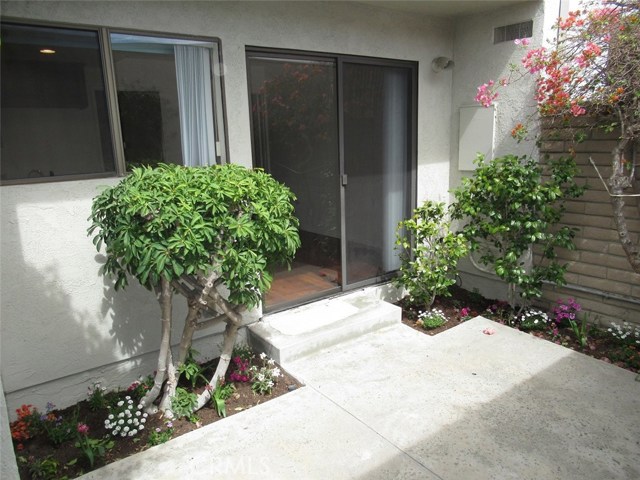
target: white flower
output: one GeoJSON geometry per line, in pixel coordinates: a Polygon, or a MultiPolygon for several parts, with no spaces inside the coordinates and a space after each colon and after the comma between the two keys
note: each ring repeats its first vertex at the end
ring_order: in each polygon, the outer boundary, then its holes
{"type": "Polygon", "coordinates": [[[122,400],[118,402],[117,405],[119,407],[123,406],[124,404],[124,403],[122,400]]]}
{"type": "Polygon", "coordinates": [[[260,355],[260,359],[264,360],[266,357],[267,356],[265,352],[262,352],[260,355]]]}

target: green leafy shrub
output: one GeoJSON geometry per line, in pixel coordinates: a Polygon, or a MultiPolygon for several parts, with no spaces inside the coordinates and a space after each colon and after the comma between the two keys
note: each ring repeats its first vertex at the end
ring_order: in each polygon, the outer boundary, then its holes
{"type": "Polygon", "coordinates": [[[406,288],[411,302],[417,305],[431,306],[436,295],[449,295],[448,287],[455,283],[456,266],[459,259],[467,253],[466,239],[462,235],[451,232],[449,223],[445,218],[445,204],[426,200],[422,206],[415,209],[412,217],[399,223],[397,233],[396,245],[400,250],[401,264],[398,276],[395,281],[396,285],[406,288]]]}
{"type": "MultiPolygon", "coordinates": [[[[158,408],[169,416],[180,373],[188,373],[184,368],[195,331],[226,323],[221,358],[204,391],[190,404],[193,411],[203,407],[210,399],[219,379],[224,379],[245,310],[257,306],[273,281],[268,267],[277,264],[288,265],[300,245],[298,219],[294,216],[293,193],[265,172],[232,165],[191,168],[174,165],[159,165],[154,168],[147,167],[137,168],[117,185],[107,189],[93,200],[89,232],[98,251],[105,245],[106,258],[102,273],[115,277],[115,289],[126,287],[130,275],[157,294],[162,312],[162,333],[156,372],[152,386],[140,401],[149,411],[155,410],[154,402],[162,394],[158,408]],[[175,356],[169,354],[172,319],[172,301],[174,292],[184,296],[188,307],[180,343],[175,356]]],[[[199,378],[198,372],[188,366],[190,379],[199,378]]]]}
{"type": "Polygon", "coordinates": [[[585,189],[577,185],[574,179],[577,170],[574,160],[566,156],[547,162],[548,172],[544,171],[543,166],[531,158],[507,155],[487,162],[480,155],[476,160],[477,167],[472,177],[463,179],[460,187],[454,191],[455,201],[452,207],[452,218],[463,221],[462,233],[470,243],[471,251],[480,253],[479,261],[482,265],[489,266],[495,274],[509,285],[509,302],[512,307],[516,305],[515,295],[516,289],[526,303],[529,299],[540,297],[542,283],[546,281],[559,285],[563,285],[566,266],[559,262],[555,251],[557,247],[575,249],[573,242],[575,229],[558,225],[564,209],[564,200],[581,196],[585,189]],[[526,258],[536,246],[540,261],[529,265],[526,258]]]}
{"type": "Polygon", "coordinates": [[[268,264],[280,262],[287,264],[299,246],[298,221],[293,215],[293,194],[264,171],[247,169],[238,165],[220,165],[198,168],[192,168],[163,163],[155,168],[146,167],[136,168],[119,184],[106,190],[94,199],[91,216],[92,224],[88,231],[98,249],[105,243],[107,256],[103,272],[116,276],[116,289],[127,285],[127,275],[135,276],[147,289],[159,285],[161,277],[177,281],[183,274],[194,275],[212,270],[212,257],[229,291],[229,302],[253,308],[260,300],[262,293],[270,287],[271,277],[267,270],[268,264]]]}

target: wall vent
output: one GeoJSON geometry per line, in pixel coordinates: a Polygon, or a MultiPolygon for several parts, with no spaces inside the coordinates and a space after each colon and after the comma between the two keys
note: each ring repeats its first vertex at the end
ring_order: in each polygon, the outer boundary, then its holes
{"type": "Polygon", "coordinates": [[[518,39],[532,37],[533,27],[533,20],[523,22],[494,28],[494,44],[511,41],[518,39]]]}

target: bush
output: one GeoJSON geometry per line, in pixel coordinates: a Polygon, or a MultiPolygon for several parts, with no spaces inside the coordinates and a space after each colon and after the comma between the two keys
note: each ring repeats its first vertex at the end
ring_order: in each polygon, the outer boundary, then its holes
{"type": "Polygon", "coordinates": [[[431,306],[436,295],[449,295],[448,287],[455,283],[455,273],[458,260],[467,253],[466,239],[461,235],[451,232],[449,223],[445,218],[445,204],[430,201],[426,201],[422,206],[415,209],[412,218],[398,223],[396,246],[401,250],[401,265],[398,276],[395,281],[396,285],[407,289],[410,301],[417,305],[431,306]]]}
{"type": "Polygon", "coordinates": [[[541,296],[542,283],[547,281],[557,285],[564,284],[565,265],[558,263],[555,247],[574,249],[573,239],[576,229],[558,225],[564,209],[564,200],[582,195],[584,189],[575,183],[574,176],[578,171],[573,158],[564,157],[548,161],[548,178],[543,178],[543,166],[532,158],[507,155],[487,162],[480,155],[476,160],[477,168],[472,177],[463,179],[461,187],[454,191],[455,201],[452,207],[452,218],[464,221],[462,233],[469,242],[471,250],[480,252],[480,263],[491,268],[495,274],[509,284],[509,304],[515,308],[515,293],[517,289],[525,302],[541,296]],[[539,262],[528,264],[527,258],[531,253],[534,245],[539,248],[539,262]]]}

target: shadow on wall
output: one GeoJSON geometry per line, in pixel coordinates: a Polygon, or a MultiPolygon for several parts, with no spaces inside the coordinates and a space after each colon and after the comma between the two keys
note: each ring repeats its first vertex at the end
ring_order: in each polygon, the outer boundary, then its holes
{"type": "MultiPolygon", "coordinates": [[[[145,339],[149,336],[148,328],[151,322],[142,320],[140,316],[143,312],[132,309],[130,304],[124,301],[128,290],[140,290],[139,294],[146,294],[153,301],[154,294],[139,287],[134,279],[131,285],[125,290],[116,291],[114,287],[115,282],[109,277],[103,275],[103,296],[101,310],[103,318],[111,318],[111,328],[109,332],[118,344],[120,354],[128,356],[134,356],[142,351],[145,345],[145,339]]],[[[144,309],[144,314],[153,314],[151,318],[157,321],[158,331],[160,327],[160,310],[158,302],[154,302],[156,309],[152,313],[144,309]]],[[[97,265],[103,265],[106,259],[104,255],[100,254],[95,257],[97,265]]]]}
{"type": "Polygon", "coordinates": [[[86,232],[92,199],[98,192],[99,184],[95,181],[85,181],[21,186],[6,186],[2,188],[2,214],[0,282],[2,286],[1,319],[1,371],[10,414],[22,403],[30,403],[42,410],[49,400],[61,408],[85,397],[87,388],[98,380],[110,388],[121,385],[113,372],[130,381],[138,374],[133,372],[143,353],[154,351],[159,343],[158,306],[153,295],[134,283],[126,291],[114,293],[112,281],[98,274],[104,257],[98,254],[86,232]]]}

